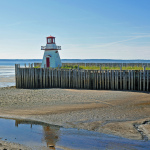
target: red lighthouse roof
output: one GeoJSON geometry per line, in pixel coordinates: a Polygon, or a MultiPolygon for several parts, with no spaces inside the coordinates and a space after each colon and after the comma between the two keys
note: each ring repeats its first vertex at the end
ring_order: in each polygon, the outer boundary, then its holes
{"type": "Polygon", "coordinates": [[[49,38],[54,38],[56,37],[49,35],[51,36],[46,37],[49,38]]]}

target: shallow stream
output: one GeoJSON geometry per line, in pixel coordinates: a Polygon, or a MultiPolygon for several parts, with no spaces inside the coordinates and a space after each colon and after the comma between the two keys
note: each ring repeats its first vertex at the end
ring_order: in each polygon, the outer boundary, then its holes
{"type": "Polygon", "coordinates": [[[49,149],[54,149],[59,150],[68,148],[73,149],[93,150],[102,149],[108,149],[106,150],[112,149],[116,150],[117,149],[122,150],[127,149],[131,150],[136,149],[141,150],[145,150],[149,149],[150,145],[150,141],[144,141],[132,140],[119,137],[113,135],[109,135],[90,131],[85,130],[71,129],[67,129],[59,126],[51,125],[46,123],[35,121],[30,120],[8,119],[0,118],[0,136],[1,140],[11,142],[22,144],[23,144],[36,150],[41,149],[42,146],[49,147],[49,149]]]}

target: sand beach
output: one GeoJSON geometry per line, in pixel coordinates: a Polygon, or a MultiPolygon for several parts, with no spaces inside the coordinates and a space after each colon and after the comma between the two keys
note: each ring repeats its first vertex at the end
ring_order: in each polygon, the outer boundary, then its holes
{"type": "Polygon", "coordinates": [[[5,87],[0,89],[0,116],[7,118],[15,118],[30,119],[43,122],[62,126],[66,128],[73,128],[84,129],[103,133],[112,134],[122,137],[139,140],[146,138],[150,138],[150,101],[150,97],[149,93],[120,91],[90,90],[61,89],[17,89],[14,87],[5,87]]]}

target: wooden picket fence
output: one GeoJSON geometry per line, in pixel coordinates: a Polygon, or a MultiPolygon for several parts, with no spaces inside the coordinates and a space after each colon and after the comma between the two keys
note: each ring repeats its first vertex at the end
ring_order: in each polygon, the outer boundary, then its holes
{"type": "Polygon", "coordinates": [[[19,65],[15,65],[16,83],[16,87],[19,88],[31,89],[38,88],[67,88],[82,89],[113,90],[131,90],[146,91],[150,91],[150,71],[148,70],[94,70],[66,69],[62,69],[40,68],[33,68],[33,65],[29,68],[20,68],[19,65]]]}

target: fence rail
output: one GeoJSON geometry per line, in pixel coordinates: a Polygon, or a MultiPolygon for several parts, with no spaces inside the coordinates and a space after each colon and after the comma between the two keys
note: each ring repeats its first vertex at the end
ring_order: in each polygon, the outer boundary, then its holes
{"type": "Polygon", "coordinates": [[[131,90],[146,91],[150,91],[150,71],[148,70],[86,70],[72,69],[74,70],[68,69],[62,69],[40,68],[33,68],[32,64],[30,68],[20,68],[20,66],[19,65],[15,65],[16,83],[16,87],[19,88],[25,88],[29,89],[34,88],[68,88],[83,89],[87,89],[108,90],[131,90]]]}

